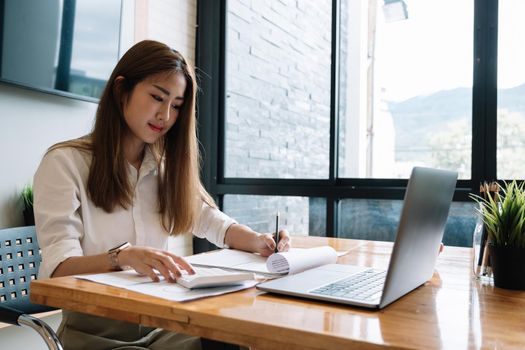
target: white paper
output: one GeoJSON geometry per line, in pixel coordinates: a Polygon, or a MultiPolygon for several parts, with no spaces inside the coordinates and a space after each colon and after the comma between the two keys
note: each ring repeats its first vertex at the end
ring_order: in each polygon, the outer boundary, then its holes
{"type": "Polygon", "coordinates": [[[231,249],[222,249],[200,254],[184,257],[186,261],[193,265],[200,266],[206,266],[217,267],[235,270],[254,272],[264,274],[270,274],[270,272],[267,268],[266,263],[267,258],[260,255],[243,251],[231,249]]]}
{"type": "Polygon", "coordinates": [[[185,257],[186,261],[195,266],[206,266],[245,271],[250,271],[275,277],[290,273],[295,273],[326,264],[335,263],[338,257],[347,254],[347,251],[341,252],[337,252],[332,248],[327,246],[312,248],[293,248],[289,251],[272,254],[269,258],[263,257],[257,254],[231,249],[217,250],[210,252],[185,257]]]}
{"type": "MultiPolygon", "coordinates": [[[[78,275],[74,276],[75,278],[88,280],[117,287],[125,288],[134,285],[144,283],[153,282],[149,277],[144,275],[140,275],[133,270],[125,270],[123,271],[96,274],[78,275]]],[[[163,278],[160,275],[159,278],[163,278]]]]}
{"type": "Polygon", "coordinates": [[[124,289],[179,302],[192,300],[212,296],[224,294],[250,288],[256,285],[257,281],[251,280],[238,285],[212,288],[194,289],[188,289],[176,283],[166,281],[160,275],[161,282],[154,282],[147,276],[142,276],[138,274],[133,270],[122,271],[98,274],[84,275],[78,275],[74,277],[112,286],[119,287],[124,289]]]}
{"type": "Polygon", "coordinates": [[[195,289],[188,289],[176,283],[170,283],[165,281],[148,283],[149,284],[138,284],[127,287],[126,289],[145,294],[173,301],[179,302],[192,300],[207,297],[229,293],[250,288],[256,285],[258,282],[254,280],[246,281],[240,285],[222,287],[195,289]]]}
{"type": "Polygon", "coordinates": [[[336,263],[339,254],[331,246],[324,246],[322,247],[318,247],[306,249],[293,249],[287,252],[281,252],[272,254],[267,260],[267,268],[271,273],[294,274],[323,265],[336,263]]]}

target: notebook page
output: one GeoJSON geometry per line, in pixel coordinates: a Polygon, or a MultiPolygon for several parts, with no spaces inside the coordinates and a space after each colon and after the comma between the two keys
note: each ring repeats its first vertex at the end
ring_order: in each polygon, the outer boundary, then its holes
{"type": "Polygon", "coordinates": [[[271,273],[292,274],[300,272],[323,265],[337,263],[338,254],[332,247],[326,246],[318,247],[306,249],[293,249],[287,252],[281,252],[273,254],[267,259],[267,268],[271,273]]]}
{"type": "Polygon", "coordinates": [[[266,264],[267,258],[257,254],[231,249],[223,249],[201,254],[184,257],[186,261],[193,265],[208,266],[225,268],[267,274],[269,273],[266,264]]]}

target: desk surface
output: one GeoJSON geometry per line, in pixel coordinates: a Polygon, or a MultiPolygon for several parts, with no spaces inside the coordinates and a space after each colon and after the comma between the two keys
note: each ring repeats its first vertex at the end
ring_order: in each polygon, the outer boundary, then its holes
{"type": "MultiPolygon", "coordinates": [[[[266,294],[254,288],[230,294],[183,303],[178,303],[70,277],[33,281],[31,287],[31,300],[37,303],[174,330],[213,339],[252,346],[258,349],[346,349],[407,348],[430,349],[525,348],[525,292],[512,291],[495,288],[473,279],[471,273],[471,249],[447,247],[439,258],[432,280],[380,311],[374,311],[289,297],[266,294]]],[[[337,250],[350,250],[349,254],[340,258],[339,262],[386,268],[392,247],[392,243],[311,237],[294,237],[294,246],[303,247],[329,244],[337,250]]]]}

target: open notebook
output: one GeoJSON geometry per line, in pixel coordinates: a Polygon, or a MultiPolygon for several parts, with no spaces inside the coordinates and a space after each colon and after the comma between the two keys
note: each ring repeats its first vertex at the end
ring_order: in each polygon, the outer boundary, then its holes
{"type": "Polygon", "coordinates": [[[268,258],[252,253],[231,249],[223,249],[185,257],[185,260],[194,266],[214,267],[237,271],[252,272],[263,275],[267,277],[277,277],[282,275],[298,273],[315,267],[336,262],[339,256],[346,254],[346,252],[337,252],[332,248],[327,246],[312,248],[293,248],[287,252],[281,252],[273,254],[268,258]]]}

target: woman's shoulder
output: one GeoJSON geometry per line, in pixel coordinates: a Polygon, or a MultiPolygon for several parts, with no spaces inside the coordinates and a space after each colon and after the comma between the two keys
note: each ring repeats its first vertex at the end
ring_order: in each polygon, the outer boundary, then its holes
{"type": "Polygon", "coordinates": [[[63,181],[67,178],[80,178],[83,182],[89,172],[91,161],[91,152],[88,148],[78,144],[78,140],[70,140],[51,146],[42,159],[34,177],[34,183],[38,188],[38,183],[54,181],[63,181]]]}
{"type": "Polygon", "coordinates": [[[91,141],[87,138],[80,138],[78,139],[70,140],[58,143],[54,145],[49,148],[44,156],[43,160],[47,161],[56,162],[71,162],[75,163],[79,161],[85,162],[90,160],[92,156],[91,145],[91,141]]]}

